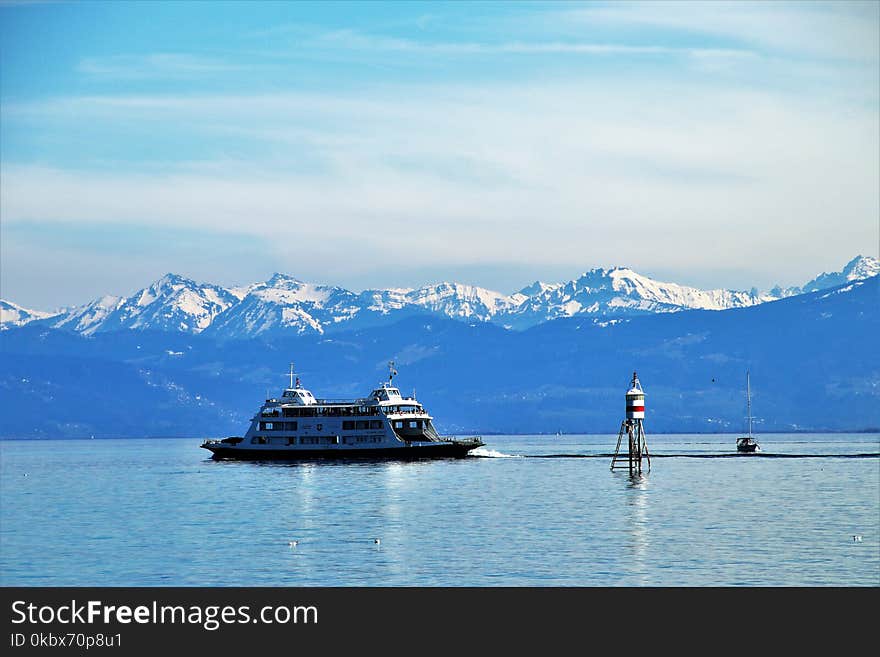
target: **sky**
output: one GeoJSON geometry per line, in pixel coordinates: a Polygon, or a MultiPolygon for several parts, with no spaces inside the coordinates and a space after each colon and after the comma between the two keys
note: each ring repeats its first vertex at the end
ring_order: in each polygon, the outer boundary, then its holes
{"type": "Polygon", "coordinates": [[[276,272],[353,289],[414,286],[447,279],[511,293],[535,280],[567,281],[592,267],[622,265],[656,278],[701,287],[743,289],[802,284],[822,271],[838,270],[855,255],[880,256],[880,2],[391,3],[0,2],[0,297],[40,311],[85,302],[104,294],[129,294],[169,272],[228,286],[264,280],[276,272]]]}

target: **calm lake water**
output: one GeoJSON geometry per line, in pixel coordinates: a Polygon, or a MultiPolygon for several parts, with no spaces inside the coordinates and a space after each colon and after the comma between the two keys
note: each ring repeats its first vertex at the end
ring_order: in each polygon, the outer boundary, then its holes
{"type": "Polygon", "coordinates": [[[640,479],[608,470],[616,436],[488,436],[480,458],[405,463],[283,464],[211,461],[197,439],[24,441],[0,441],[0,585],[250,585],[254,586],[467,585],[567,586],[618,585],[880,585],[880,435],[761,435],[762,456],[732,456],[735,436],[648,435],[654,468],[640,479]]]}

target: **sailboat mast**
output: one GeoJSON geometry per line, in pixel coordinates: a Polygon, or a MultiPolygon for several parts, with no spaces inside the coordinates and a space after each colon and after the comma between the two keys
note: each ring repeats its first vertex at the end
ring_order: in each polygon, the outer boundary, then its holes
{"type": "Polygon", "coordinates": [[[752,421],[750,401],[750,374],[747,369],[747,398],[748,420],[748,434],[751,439],[752,436],[752,421]]]}

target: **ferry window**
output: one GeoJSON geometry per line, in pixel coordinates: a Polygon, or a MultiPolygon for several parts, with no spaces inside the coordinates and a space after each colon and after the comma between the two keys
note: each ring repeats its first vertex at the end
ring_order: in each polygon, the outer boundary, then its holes
{"type": "Polygon", "coordinates": [[[381,429],[382,427],[382,421],[378,420],[371,420],[370,423],[370,429],[381,429]]]}
{"type": "Polygon", "coordinates": [[[360,430],[367,429],[369,425],[368,421],[360,420],[356,422],[356,429],[360,430]]]}
{"type": "Polygon", "coordinates": [[[402,429],[404,426],[404,422],[402,421],[395,421],[394,424],[394,428],[398,429],[402,429]]]}
{"type": "Polygon", "coordinates": [[[353,421],[343,421],[342,426],[343,430],[354,430],[355,428],[355,422],[353,421]]]}
{"type": "Polygon", "coordinates": [[[415,421],[410,421],[408,422],[409,428],[417,428],[417,422],[415,421]]]}
{"type": "Polygon", "coordinates": [[[251,443],[254,444],[266,444],[268,440],[264,437],[260,436],[256,436],[251,439],[251,443]]]}

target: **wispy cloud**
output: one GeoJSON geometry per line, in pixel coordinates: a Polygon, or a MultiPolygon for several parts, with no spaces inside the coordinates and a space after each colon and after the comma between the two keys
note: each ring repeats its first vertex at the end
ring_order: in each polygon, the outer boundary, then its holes
{"type": "Polygon", "coordinates": [[[245,70],[245,66],[211,58],[181,53],[154,53],[142,55],[122,55],[102,57],[89,57],[81,59],[76,68],[77,72],[89,76],[119,79],[180,78],[188,78],[210,74],[220,74],[245,70]]]}
{"type": "MultiPolygon", "coordinates": [[[[772,3],[515,5],[505,15],[453,21],[445,4],[424,21],[419,10],[385,24],[371,17],[343,30],[335,17],[331,25],[250,23],[260,34],[236,34],[219,48],[203,41],[191,51],[82,57],[64,93],[48,98],[41,93],[3,98],[3,227],[15,224],[125,227],[149,225],[173,239],[179,229],[254,240],[272,263],[290,262],[300,276],[324,280],[331,265],[336,282],[353,288],[370,271],[465,268],[483,264],[531,272],[515,277],[517,283],[545,271],[617,263],[669,272],[671,258],[682,271],[749,270],[749,279],[773,283],[784,251],[791,283],[838,265],[856,252],[876,253],[880,190],[878,71],[871,8],[772,3]]],[[[20,273],[40,259],[37,248],[15,252],[20,273]]]]}
{"type": "Polygon", "coordinates": [[[78,221],[143,224],[253,235],[274,245],[276,259],[295,258],[299,273],[318,277],[330,258],[341,279],[354,287],[357,276],[392,259],[399,267],[515,260],[532,267],[609,261],[609,253],[625,253],[629,265],[662,267],[672,252],[681,267],[716,267],[718,260],[770,269],[781,245],[807,276],[820,256],[838,261],[875,243],[878,207],[877,117],[870,110],[842,115],[836,106],[806,106],[785,95],[698,89],[661,83],[630,86],[623,82],[613,87],[606,84],[506,86],[403,87],[330,94],[90,97],[71,100],[58,113],[107,124],[120,120],[196,132],[219,142],[244,138],[255,157],[203,165],[184,162],[183,152],[160,170],[119,171],[4,165],[3,221],[78,221]],[[845,240],[828,216],[848,227],[845,240]],[[358,257],[339,262],[338,253],[357,253],[358,257]],[[318,164],[300,167],[302,159],[318,164]]]}
{"type": "Polygon", "coordinates": [[[370,34],[354,30],[347,29],[327,32],[309,37],[300,43],[300,47],[346,49],[371,52],[399,52],[438,55],[525,55],[548,54],[589,55],[695,55],[742,57],[751,57],[756,54],[746,49],[683,47],[656,45],[638,45],[614,43],[596,43],[580,41],[512,41],[495,43],[489,42],[441,42],[421,41],[370,34]]]}
{"type": "Polygon", "coordinates": [[[647,2],[624,2],[583,6],[562,11],[543,13],[541,20],[583,28],[591,26],[645,26],[694,35],[710,35],[728,38],[740,43],[792,54],[805,54],[876,62],[880,57],[879,38],[880,2],[727,2],[651,1],[647,2]]]}

